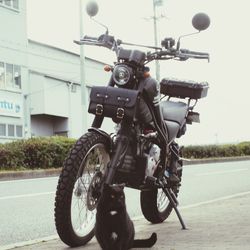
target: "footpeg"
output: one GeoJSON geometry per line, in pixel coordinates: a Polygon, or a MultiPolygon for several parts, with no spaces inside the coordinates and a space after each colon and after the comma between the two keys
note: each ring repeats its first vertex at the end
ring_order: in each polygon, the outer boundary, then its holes
{"type": "Polygon", "coordinates": [[[178,161],[191,162],[191,159],[180,157],[178,157],[178,161]]]}

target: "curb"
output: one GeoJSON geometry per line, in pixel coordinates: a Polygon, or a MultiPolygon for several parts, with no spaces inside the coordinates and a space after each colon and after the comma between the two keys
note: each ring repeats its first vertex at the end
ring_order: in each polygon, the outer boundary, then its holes
{"type": "Polygon", "coordinates": [[[239,161],[246,161],[250,160],[250,156],[241,156],[237,157],[225,157],[221,158],[205,159],[193,159],[189,161],[184,161],[184,166],[189,165],[201,164],[216,163],[230,162],[239,161]]]}
{"type": "Polygon", "coordinates": [[[57,168],[59,169],[54,169],[36,170],[18,171],[6,171],[0,172],[0,180],[2,181],[6,180],[25,179],[37,178],[50,177],[59,176],[60,172],[61,172],[61,168],[57,168]]]}
{"type": "MultiPolygon", "coordinates": [[[[60,172],[61,172],[61,168],[56,168],[58,169],[46,169],[19,171],[0,171],[0,181],[10,180],[23,179],[39,178],[48,177],[54,177],[59,176],[60,172]]],[[[226,157],[222,158],[204,159],[197,159],[188,161],[184,161],[184,166],[195,165],[201,164],[216,163],[230,162],[239,161],[245,161],[250,160],[250,156],[244,156],[240,157],[226,157]]]]}

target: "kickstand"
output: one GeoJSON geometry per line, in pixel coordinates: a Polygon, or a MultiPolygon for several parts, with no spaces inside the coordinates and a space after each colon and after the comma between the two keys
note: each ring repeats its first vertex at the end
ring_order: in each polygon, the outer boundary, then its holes
{"type": "Polygon", "coordinates": [[[159,183],[163,190],[170,202],[175,211],[180,222],[183,230],[186,230],[187,229],[183,220],[177,207],[178,203],[177,199],[176,198],[174,193],[161,182],[162,183],[159,183]]]}

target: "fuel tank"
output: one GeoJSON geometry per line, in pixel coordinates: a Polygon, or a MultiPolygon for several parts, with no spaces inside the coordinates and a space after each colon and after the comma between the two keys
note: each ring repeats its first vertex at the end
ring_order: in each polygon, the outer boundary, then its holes
{"type": "MultiPolygon", "coordinates": [[[[148,77],[141,80],[139,88],[147,93],[147,98],[148,96],[149,101],[155,105],[159,104],[160,96],[160,86],[158,82],[158,81],[151,77],[148,77]]],[[[146,100],[141,99],[140,102],[137,114],[138,119],[142,122],[147,124],[152,123],[153,119],[149,109],[145,101],[146,100]]]]}

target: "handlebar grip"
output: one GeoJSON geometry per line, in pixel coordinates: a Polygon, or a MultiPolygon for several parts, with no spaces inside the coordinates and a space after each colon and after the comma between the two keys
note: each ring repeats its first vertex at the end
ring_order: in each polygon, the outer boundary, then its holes
{"type": "Polygon", "coordinates": [[[181,49],[180,52],[186,54],[190,54],[200,56],[198,55],[203,56],[209,56],[209,54],[208,53],[200,52],[192,51],[185,49],[181,49]]]}
{"type": "Polygon", "coordinates": [[[84,39],[89,40],[93,40],[98,41],[98,38],[85,35],[83,38],[83,39],[80,40],[86,40],[84,39]]]}
{"type": "Polygon", "coordinates": [[[158,54],[159,56],[163,56],[171,54],[168,52],[170,51],[164,50],[166,51],[163,50],[161,51],[159,51],[158,54]]]}

